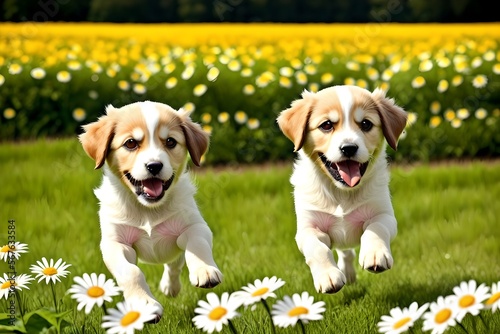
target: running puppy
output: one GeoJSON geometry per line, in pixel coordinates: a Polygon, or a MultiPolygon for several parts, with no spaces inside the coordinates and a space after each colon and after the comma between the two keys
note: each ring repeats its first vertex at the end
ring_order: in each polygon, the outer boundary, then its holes
{"type": "Polygon", "coordinates": [[[333,86],[315,93],[304,91],[301,99],[294,101],[289,109],[282,111],[277,120],[280,129],[293,143],[298,156],[295,162],[291,182],[294,188],[294,198],[297,223],[296,243],[303,254],[312,274],[316,291],[323,293],[336,293],[348,282],[354,282],[356,278],[354,266],[355,253],[353,248],[360,245],[359,264],[366,270],[377,273],[392,268],[393,262],[389,242],[396,236],[397,226],[389,191],[389,174],[386,157],[386,141],[395,150],[398,139],[406,125],[407,113],[386,96],[384,91],[377,89],[372,93],[356,86],[333,86]],[[337,251],[338,262],[333,258],[332,247],[337,251]]]}
{"type": "Polygon", "coordinates": [[[194,164],[199,166],[201,158],[208,148],[209,138],[199,125],[192,122],[188,113],[181,109],[177,111],[165,104],[147,101],[130,104],[118,109],[110,105],[106,109],[106,114],[94,122],[84,126],[84,133],[78,136],[85,151],[95,162],[95,169],[103,167],[103,182],[94,192],[100,203],[99,215],[102,237],[100,246],[105,264],[122,289],[126,300],[144,300],[158,308],[158,320],[164,309],[152,294],[143,273],[137,265],[138,260],[154,264],[164,264],[164,272],[160,282],[160,289],[167,295],[176,297],[181,287],[179,276],[183,265],[187,264],[191,284],[197,287],[212,288],[219,284],[223,277],[212,256],[212,233],[199,211],[194,199],[195,189],[186,170],[188,153],[194,164]]]}

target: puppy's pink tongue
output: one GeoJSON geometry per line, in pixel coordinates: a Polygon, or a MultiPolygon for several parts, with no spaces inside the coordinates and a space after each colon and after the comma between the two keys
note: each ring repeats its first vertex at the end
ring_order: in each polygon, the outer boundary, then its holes
{"type": "Polygon", "coordinates": [[[347,184],[351,187],[355,186],[360,180],[361,176],[360,169],[360,164],[357,162],[351,160],[347,160],[345,161],[339,162],[336,164],[340,175],[346,184],[347,184]]]}
{"type": "Polygon", "coordinates": [[[158,179],[153,178],[151,179],[147,179],[142,181],[143,188],[146,193],[151,197],[156,197],[160,196],[163,190],[163,186],[162,181],[158,179]]]}

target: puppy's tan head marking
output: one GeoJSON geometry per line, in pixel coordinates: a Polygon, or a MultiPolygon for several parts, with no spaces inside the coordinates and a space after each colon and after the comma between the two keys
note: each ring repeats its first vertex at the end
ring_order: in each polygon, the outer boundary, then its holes
{"type": "Polygon", "coordinates": [[[407,114],[403,109],[395,104],[394,100],[386,97],[385,95],[385,91],[377,88],[372,94],[373,99],[377,105],[377,109],[382,122],[382,131],[389,145],[395,150],[397,149],[397,145],[398,139],[406,125],[407,119],[407,114]]]}
{"type": "Polygon", "coordinates": [[[296,100],[292,103],[290,108],[281,112],[277,120],[279,126],[284,135],[293,142],[295,152],[301,149],[306,139],[308,123],[310,118],[315,101],[314,94],[305,90],[302,94],[302,99],[296,100]]]}
{"type": "Polygon", "coordinates": [[[114,135],[114,129],[116,125],[114,118],[107,114],[114,108],[111,105],[106,108],[106,115],[99,118],[98,121],[83,126],[84,133],[79,135],[79,139],[86,153],[96,162],[95,169],[101,168],[104,164],[109,151],[110,144],[114,135]]]}
{"type": "Polygon", "coordinates": [[[209,137],[198,124],[193,123],[188,114],[182,110],[176,111],[167,105],[147,101],[130,104],[118,109],[111,106],[106,107],[106,114],[93,123],[83,126],[85,131],[79,138],[84,149],[90,157],[96,161],[96,168],[100,168],[106,163],[110,170],[123,184],[136,194],[139,201],[145,205],[155,205],[163,198],[165,193],[176,180],[176,175],[181,175],[185,169],[188,151],[194,164],[199,166],[201,158],[208,148],[209,137]]]}
{"type": "Polygon", "coordinates": [[[396,149],[398,139],[406,124],[406,114],[403,109],[395,105],[393,100],[385,97],[385,93],[381,90],[376,90],[372,93],[364,89],[354,86],[333,86],[322,90],[316,93],[304,92],[302,99],[292,102],[291,107],[283,111],[277,119],[278,125],[283,132],[294,144],[294,150],[297,151],[303,148],[304,153],[312,160],[341,187],[345,186],[352,187],[357,185],[369,167],[369,163],[383,150],[384,137],[392,148],[396,149]]]}
{"type": "Polygon", "coordinates": [[[192,122],[189,116],[188,112],[181,108],[178,112],[183,122],[180,125],[185,137],[186,141],[186,145],[192,161],[196,166],[200,166],[201,158],[208,148],[209,142],[209,137],[207,133],[203,131],[200,125],[192,122]]]}

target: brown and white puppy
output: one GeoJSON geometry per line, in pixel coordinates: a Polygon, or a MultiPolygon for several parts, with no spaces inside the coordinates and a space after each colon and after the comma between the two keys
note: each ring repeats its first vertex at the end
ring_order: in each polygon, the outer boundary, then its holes
{"type": "Polygon", "coordinates": [[[209,138],[199,125],[192,122],[188,113],[182,110],[177,111],[165,104],[147,101],[130,104],[118,109],[110,105],[106,109],[106,114],[93,123],[84,126],[84,132],[79,137],[85,151],[96,162],[95,169],[103,167],[103,182],[94,192],[100,203],[99,217],[102,235],[100,246],[104,262],[124,294],[126,300],[144,300],[158,308],[158,317],[163,313],[162,305],[153,297],[142,270],[136,265],[139,259],[145,263],[164,264],[164,272],[160,282],[160,288],[166,295],[177,296],[181,287],[179,276],[183,265],[187,264],[191,284],[198,287],[210,288],[219,284],[223,277],[212,256],[212,233],[199,211],[194,199],[195,189],[186,170],[188,152],[194,164],[199,166],[201,158],[208,148],[209,138]]]}
{"type": "Polygon", "coordinates": [[[353,263],[355,256],[354,248],[359,245],[359,263],[365,269],[372,272],[381,272],[393,266],[390,243],[397,233],[397,222],[395,218],[389,191],[389,174],[385,150],[386,142],[395,150],[398,139],[406,124],[407,114],[390,99],[385,97],[385,92],[377,88],[373,93],[355,86],[333,86],[315,93],[304,91],[301,99],[294,101],[289,109],[282,111],[277,120],[280,129],[293,143],[298,156],[295,162],[291,182],[294,188],[294,198],[297,223],[296,243],[312,273],[316,291],[324,293],[334,293],[341,289],[346,282],[355,282],[356,275],[353,263]],[[334,259],[331,249],[337,250],[338,264],[334,259]]]}

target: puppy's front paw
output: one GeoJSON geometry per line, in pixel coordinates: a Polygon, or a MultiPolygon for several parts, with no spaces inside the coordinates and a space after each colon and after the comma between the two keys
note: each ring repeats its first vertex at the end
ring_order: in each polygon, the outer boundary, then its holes
{"type": "Polygon", "coordinates": [[[317,292],[321,293],[332,294],[337,292],[345,285],[346,281],[346,277],[342,271],[334,267],[325,270],[321,270],[313,273],[313,278],[315,287],[317,292]]]}
{"type": "Polygon", "coordinates": [[[389,249],[384,245],[379,245],[375,246],[371,245],[362,245],[360,249],[359,264],[366,270],[375,273],[380,273],[393,267],[393,258],[389,249]]]}
{"type": "Polygon", "coordinates": [[[212,288],[216,286],[222,282],[223,276],[219,269],[213,266],[204,266],[199,268],[193,272],[189,274],[191,285],[202,288],[212,288]]]}

